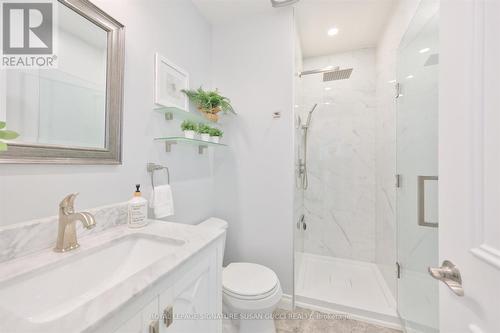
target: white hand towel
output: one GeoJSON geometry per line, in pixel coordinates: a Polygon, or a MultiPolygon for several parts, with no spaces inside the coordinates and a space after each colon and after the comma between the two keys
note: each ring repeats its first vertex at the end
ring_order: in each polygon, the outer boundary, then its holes
{"type": "Polygon", "coordinates": [[[150,201],[150,207],[154,209],[154,214],[156,218],[161,218],[169,216],[174,215],[174,205],[172,191],[170,185],[164,185],[160,186],[157,186],[153,189],[150,201]]]}

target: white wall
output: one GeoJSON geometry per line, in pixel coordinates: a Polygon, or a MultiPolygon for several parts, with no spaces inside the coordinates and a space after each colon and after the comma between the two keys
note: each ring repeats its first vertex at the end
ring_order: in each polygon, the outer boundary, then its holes
{"type": "Polygon", "coordinates": [[[394,176],[396,172],[396,106],[394,97],[395,89],[392,81],[396,79],[397,51],[400,43],[420,2],[413,0],[400,0],[392,16],[378,45],[376,59],[377,82],[376,87],[377,94],[376,143],[376,261],[391,291],[396,295],[395,265],[396,259],[396,195],[394,187],[394,176]]]}
{"type": "Polygon", "coordinates": [[[149,195],[149,179],[145,168],[148,160],[170,166],[177,214],[172,220],[194,223],[214,214],[214,208],[212,160],[206,155],[199,156],[193,147],[174,147],[171,154],[164,153],[164,145],[152,142],[155,136],[178,133],[178,123],[167,124],[161,115],[152,111],[153,105],[154,53],[158,51],[189,72],[192,86],[209,85],[211,74],[211,27],[190,1],[180,0],[93,0],[94,3],[126,26],[126,46],[123,145],[123,166],[111,166],[0,165],[0,226],[56,214],[59,201],[69,192],[81,192],[76,204],[78,210],[127,200],[131,198],[135,183],[143,184],[145,193],[149,195]]]}
{"type": "Polygon", "coordinates": [[[291,7],[281,10],[271,10],[256,17],[251,17],[214,27],[213,60],[214,85],[231,98],[239,117],[225,127],[225,140],[230,146],[230,152],[216,151],[215,172],[217,204],[216,215],[229,220],[229,226],[226,253],[226,262],[245,261],[266,265],[277,273],[286,293],[292,293],[293,266],[293,193],[294,189],[293,142],[293,104],[294,39],[293,18],[291,7]],[[277,111],[282,113],[281,119],[273,119],[272,113],[277,111]]]}
{"type": "Polygon", "coordinates": [[[374,142],[376,105],[375,96],[375,50],[370,48],[312,58],[305,58],[304,63],[304,70],[341,66],[341,69],[354,68],[350,79],[324,82],[322,75],[310,75],[302,77],[303,95],[303,105],[299,106],[304,124],[311,109],[316,102],[318,106],[313,114],[308,134],[308,151],[307,162],[309,186],[304,195],[304,209],[308,227],[305,236],[304,251],[310,253],[347,259],[371,262],[375,261],[375,146],[374,142]]]}

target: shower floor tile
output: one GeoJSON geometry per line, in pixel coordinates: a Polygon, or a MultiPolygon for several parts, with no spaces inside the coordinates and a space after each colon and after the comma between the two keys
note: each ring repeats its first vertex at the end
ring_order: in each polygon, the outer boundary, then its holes
{"type": "Polygon", "coordinates": [[[299,302],[312,303],[317,303],[316,305],[334,309],[377,320],[397,322],[397,316],[395,302],[377,266],[372,263],[336,258],[304,253],[296,253],[296,263],[298,270],[296,289],[296,294],[299,302]]]}

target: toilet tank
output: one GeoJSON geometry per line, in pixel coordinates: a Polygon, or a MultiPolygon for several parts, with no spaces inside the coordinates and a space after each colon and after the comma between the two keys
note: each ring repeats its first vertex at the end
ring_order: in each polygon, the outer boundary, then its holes
{"type": "MultiPolygon", "coordinates": [[[[216,229],[214,228],[225,230],[227,231],[228,227],[228,223],[224,220],[218,218],[212,217],[198,224],[198,227],[216,229]]],[[[224,239],[223,244],[223,254],[225,251],[225,243],[226,239],[224,239]]]]}

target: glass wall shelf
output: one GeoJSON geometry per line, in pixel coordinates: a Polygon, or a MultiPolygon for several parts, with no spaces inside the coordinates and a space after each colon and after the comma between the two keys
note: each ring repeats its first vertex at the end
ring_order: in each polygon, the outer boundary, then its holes
{"type": "Polygon", "coordinates": [[[155,138],[155,141],[161,141],[165,142],[166,152],[171,152],[172,145],[178,144],[182,144],[198,146],[198,150],[199,154],[203,154],[205,149],[209,147],[227,147],[226,144],[204,141],[196,139],[191,139],[183,137],[163,137],[159,138],[155,138]]]}
{"type": "Polygon", "coordinates": [[[197,123],[212,124],[218,123],[208,119],[198,112],[191,112],[175,107],[158,107],[153,110],[161,113],[165,115],[165,119],[168,121],[177,118],[181,120],[187,120],[192,121],[197,123]]]}

